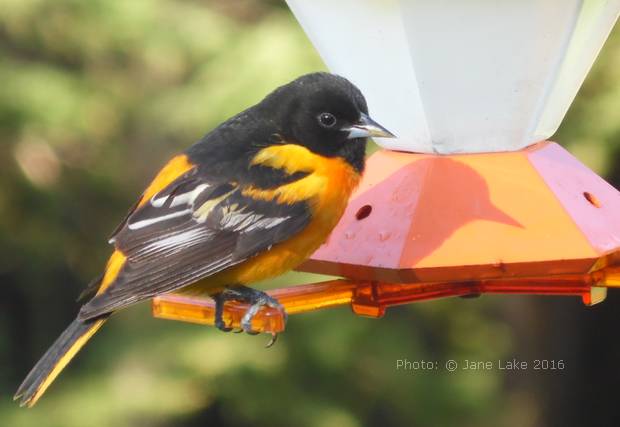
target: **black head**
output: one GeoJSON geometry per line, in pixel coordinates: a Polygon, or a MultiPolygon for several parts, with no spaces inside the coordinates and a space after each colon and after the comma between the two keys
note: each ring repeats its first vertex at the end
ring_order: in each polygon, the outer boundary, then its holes
{"type": "Polygon", "coordinates": [[[275,90],[261,104],[262,109],[275,120],[279,128],[278,134],[284,142],[303,145],[315,153],[330,157],[341,156],[361,172],[363,168],[366,142],[369,136],[393,137],[393,135],[368,117],[368,109],[366,101],[360,90],[345,78],[330,73],[311,73],[303,76],[275,90]]]}

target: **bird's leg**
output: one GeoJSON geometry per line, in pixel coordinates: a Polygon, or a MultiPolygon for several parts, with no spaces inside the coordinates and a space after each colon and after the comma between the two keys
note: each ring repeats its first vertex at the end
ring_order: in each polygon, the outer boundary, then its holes
{"type": "MultiPolygon", "coordinates": [[[[261,291],[241,285],[226,286],[223,291],[212,296],[216,303],[215,312],[215,326],[222,331],[229,331],[233,328],[227,328],[223,319],[223,306],[226,301],[233,300],[252,304],[241,319],[241,326],[244,331],[249,334],[257,334],[258,332],[253,331],[251,325],[254,316],[259,312],[262,307],[266,306],[274,308],[278,310],[282,313],[285,324],[287,319],[287,314],[284,308],[276,299],[261,291]]],[[[277,334],[273,333],[272,338],[266,347],[270,347],[276,340],[277,334]]]]}

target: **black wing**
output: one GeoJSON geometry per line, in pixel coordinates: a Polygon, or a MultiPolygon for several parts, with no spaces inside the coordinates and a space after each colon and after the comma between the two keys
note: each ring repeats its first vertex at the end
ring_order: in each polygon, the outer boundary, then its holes
{"type": "Polygon", "coordinates": [[[280,204],[274,201],[257,200],[243,195],[240,187],[233,183],[219,181],[215,178],[206,176],[197,168],[180,177],[130,214],[122,228],[111,239],[117,249],[124,253],[127,260],[113,283],[102,293],[83,306],[80,312],[81,319],[89,319],[154,296],[181,288],[242,262],[301,231],[310,222],[310,210],[306,203],[280,204]]]}

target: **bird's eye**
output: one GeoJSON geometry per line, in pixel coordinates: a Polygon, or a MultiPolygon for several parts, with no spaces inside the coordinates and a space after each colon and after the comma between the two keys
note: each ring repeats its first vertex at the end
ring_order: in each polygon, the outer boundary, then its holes
{"type": "Polygon", "coordinates": [[[318,115],[318,120],[321,126],[328,128],[333,127],[336,123],[336,118],[333,114],[329,113],[322,113],[318,115]]]}

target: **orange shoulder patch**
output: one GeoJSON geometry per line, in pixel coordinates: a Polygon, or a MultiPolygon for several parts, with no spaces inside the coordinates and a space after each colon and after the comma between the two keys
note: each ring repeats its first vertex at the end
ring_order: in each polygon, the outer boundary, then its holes
{"type": "Polygon", "coordinates": [[[192,169],[195,165],[191,163],[185,153],[174,157],[163,167],[144,192],[138,206],[139,208],[161,190],[181,175],[192,169]]]}

